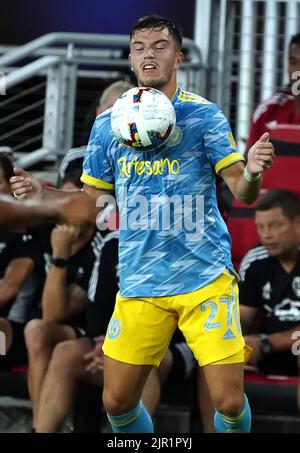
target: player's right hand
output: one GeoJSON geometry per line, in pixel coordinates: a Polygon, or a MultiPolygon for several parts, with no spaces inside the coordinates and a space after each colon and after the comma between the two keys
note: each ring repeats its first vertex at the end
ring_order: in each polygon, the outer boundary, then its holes
{"type": "Polygon", "coordinates": [[[21,200],[29,199],[28,200],[42,200],[42,186],[40,182],[29,173],[22,169],[18,167],[14,167],[15,176],[10,178],[11,190],[14,196],[21,200]]]}

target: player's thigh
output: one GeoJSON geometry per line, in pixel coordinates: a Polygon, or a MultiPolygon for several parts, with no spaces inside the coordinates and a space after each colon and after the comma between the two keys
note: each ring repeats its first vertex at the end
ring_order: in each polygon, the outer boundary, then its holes
{"type": "Polygon", "coordinates": [[[105,355],[120,362],[135,365],[159,365],[165,354],[178,321],[178,316],[176,312],[167,310],[163,305],[161,298],[146,299],[128,298],[123,298],[119,295],[116,302],[115,309],[109,324],[103,348],[105,355]]]}
{"type": "Polygon", "coordinates": [[[244,349],[244,340],[242,335],[239,317],[238,296],[238,290],[237,285],[234,279],[230,274],[224,273],[214,282],[207,287],[190,294],[184,297],[189,297],[188,303],[183,304],[184,308],[179,319],[179,326],[183,333],[187,342],[200,366],[208,365],[231,356],[244,349]]]}

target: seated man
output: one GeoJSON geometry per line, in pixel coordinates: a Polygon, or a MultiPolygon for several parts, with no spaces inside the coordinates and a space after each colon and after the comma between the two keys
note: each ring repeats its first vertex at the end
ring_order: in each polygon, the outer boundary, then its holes
{"type": "MultiPolygon", "coordinates": [[[[248,364],[263,374],[294,376],[299,376],[300,364],[300,358],[296,342],[300,329],[300,256],[299,252],[300,240],[300,201],[292,192],[282,189],[271,189],[258,201],[255,212],[255,222],[262,245],[254,248],[248,252],[242,261],[239,272],[241,280],[239,285],[240,293],[240,316],[246,343],[252,347],[253,351],[248,364]],[[256,324],[259,319],[260,325],[256,324]]],[[[208,393],[199,392],[199,407],[203,424],[204,432],[213,432],[213,407],[208,393]]],[[[199,375],[199,386],[204,387],[205,383],[202,375],[199,375]]],[[[300,379],[298,389],[298,405],[300,410],[300,379]]]]}
{"type": "MultiPolygon", "coordinates": [[[[62,278],[54,278],[54,274],[48,274],[47,283],[44,292],[44,321],[35,320],[26,327],[26,340],[31,360],[29,386],[33,404],[34,426],[37,432],[56,432],[72,409],[80,382],[100,386],[102,382],[103,355],[102,346],[108,323],[114,308],[116,294],[118,290],[118,277],[117,273],[118,253],[118,232],[107,232],[98,237],[98,246],[99,252],[87,287],[86,335],[75,339],[74,334],[70,336],[70,327],[58,322],[65,318],[71,295],[67,297],[62,278]],[[56,303],[52,303],[55,297],[56,303]]],[[[149,377],[142,396],[144,402],[150,413],[153,414],[161,398],[161,387],[167,380],[173,371],[181,381],[187,378],[195,365],[193,355],[185,343],[177,341],[170,347],[159,369],[153,369],[149,377]]],[[[64,271],[59,268],[54,270],[56,277],[64,271]]],[[[99,407],[99,397],[96,402],[99,407]]],[[[100,432],[100,417],[98,429],[100,432]]]]}
{"type": "MultiPolygon", "coordinates": [[[[300,238],[300,201],[293,193],[282,189],[272,189],[259,200],[256,208],[255,221],[262,245],[251,250],[244,258],[240,267],[240,310],[242,326],[246,335],[245,340],[253,349],[249,363],[257,368],[261,373],[274,375],[299,376],[300,362],[299,354],[293,345],[296,339],[295,335],[300,329],[300,256],[299,252],[300,238]],[[262,318],[257,333],[253,330],[255,318],[259,312],[262,318]]],[[[298,393],[298,405],[300,410],[300,382],[299,380],[298,393]]]]}
{"type": "Polygon", "coordinates": [[[93,226],[80,229],[72,226],[60,225],[53,230],[51,235],[52,255],[42,297],[42,319],[34,319],[28,323],[25,329],[25,336],[29,359],[29,390],[33,405],[33,418],[35,423],[39,409],[40,398],[54,347],[61,341],[74,339],[85,335],[84,327],[85,319],[84,311],[87,299],[87,287],[98,261],[99,251],[99,243],[103,240],[100,232],[96,232],[93,226]]]}
{"type": "MultiPolygon", "coordinates": [[[[6,347],[6,353],[5,357],[1,357],[0,364],[0,370],[5,370],[17,364],[22,364],[26,359],[26,348],[21,346],[24,345],[23,329],[26,318],[26,309],[30,298],[30,305],[38,295],[38,290],[35,286],[37,276],[38,258],[36,243],[32,235],[25,233],[25,231],[15,232],[8,232],[1,229],[0,236],[0,331],[5,333],[6,347]]],[[[6,156],[0,156],[0,194],[12,197],[11,195],[9,180],[13,175],[13,165],[10,159],[6,156]]]]}

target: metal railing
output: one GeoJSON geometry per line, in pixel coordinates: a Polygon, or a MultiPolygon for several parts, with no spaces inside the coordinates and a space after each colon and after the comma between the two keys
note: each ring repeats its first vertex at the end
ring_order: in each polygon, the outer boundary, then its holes
{"type": "Polygon", "coordinates": [[[239,150],[243,152],[245,148],[245,141],[248,135],[250,122],[253,111],[259,102],[265,100],[275,91],[288,83],[288,46],[291,36],[300,31],[300,0],[204,0],[210,6],[210,34],[207,64],[208,80],[206,94],[208,98],[220,104],[234,127],[239,150]]]}
{"type": "MultiPolygon", "coordinates": [[[[43,117],[31,120],[36,122],[43,121],[43,132],[35,137],[29,138],[25,144],[33,142],[42,136],[42,147],[20,158],[18,164],[27,167],[51,156],[55,158],[64,153],[72,146],[74,122],[74,113],[76,93],[76,82],[79,77],[99,77],[110,74],[121,77],[128,68],[127,52],[128,44],[128,36],[120,35],[90,34],[80,33],[50,33],[17,48],[0,46],[0,70],[6,74],[6,85],[7,95],[13,87],[38,75],[46,78],[46,91],[44,101],[45,106],[43,117]]],[[[179,74],[179,81],[183,84],[184,88],[200,94],[203,90],[205,81],[205,73],[200,50],[192,40],[184,37],[183,46],[187,54],[187,58],[179,74]]],[[[2,123],[7,123],[12,119],[18,117],[21,111],[6,115],[0,119],[0,131],[2,123]]],[[[28,125],[24,124],[18,128],[13,129],[12,133],[22,132],[28,125]]],[[[0,136],[0,142],[11,137],[10,132],[0,136]]],[[[34,110],[38,104],[33,103],[29,108],[23,107],[23,111],[34,110]]],[[[4,105],[0,97],[0,107],[3,111],[4,105]]],[[[8,102],[12,102],[12,97],[8,102]]]]}

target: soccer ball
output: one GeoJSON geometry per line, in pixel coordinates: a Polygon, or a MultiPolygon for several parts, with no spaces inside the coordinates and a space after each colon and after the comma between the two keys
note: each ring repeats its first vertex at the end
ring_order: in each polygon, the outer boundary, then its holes
{"type": "Polygon", "coordinates": [[[176,120],[176,116],[174,108],[171,102],[163,93],[156,89],[148,87],[136,87],[130,89],[118,98],[112,109],[111,120],[111,124],[112,130],[115,136],[120,143],[139,151],[145,151],[157,149],[166,143],[175,126],[176,120]]]}

